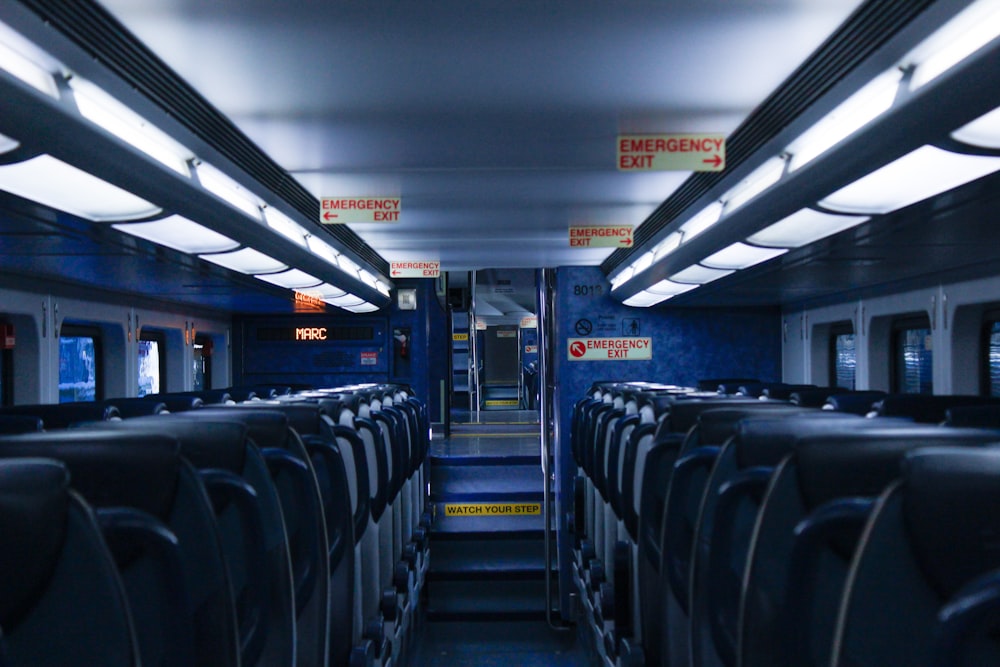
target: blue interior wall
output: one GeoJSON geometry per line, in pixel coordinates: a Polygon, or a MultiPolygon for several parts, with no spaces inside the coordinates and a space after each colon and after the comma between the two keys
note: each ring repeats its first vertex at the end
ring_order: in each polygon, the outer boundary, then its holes
{"type": "Polygon", "coordinates": [[[234,385],[265,383],[302,383],[321,388],[348,384],[397,382],[411,385],[416,395],[427,403],[433,421],[440,413],[440,383],[447,376],[447,356],[449,349],[446,314],[438,302],[434,280],[395,280],[396,289],[413,288],[417,295],[417,310],[399,310],[394,292],[391,306],[376,313],[358,316],[329,306],[328,312],[262,316],[248,315],[235,317],[233,339],[234,385]],[[373,337],[369,340],[285,341],[257,341],[256,331],[260,328],[283,329],[322,327],[372,327],[373,337]],[[405,356],[398,336],[405,332],[408,336],[405,356]]]}
{"type": "MultiPolygon", "coordinates": [[[[694,385],[699,378],[728,376],[751,377],[777,381],[781,379],[781,347],[780,312],[776,309],[691,309],[671,308],[667,305],[643,309],[625,307],[610,297],[610,286],[598,267],[563,267],[556,270],[555,337],[553,344],[553,359],[556,381],[555,391],[557,460],[556,465],[556,492],[559,505],[560,535],[559,548],[560,572],[569,575],[571,544],[565,522],[573,503],[572,485],[576,470],[569,448],[572,407],[596,380],[642,380],[681,385],[694,385]],[[569,338],[626,337],[631,335],[652,338],[652,359],[645,361],[569,361],[569,338]]],[[[567,580],[561,582],[562,609],[569,609],[568,594],[573,584],[567,580]]]]}

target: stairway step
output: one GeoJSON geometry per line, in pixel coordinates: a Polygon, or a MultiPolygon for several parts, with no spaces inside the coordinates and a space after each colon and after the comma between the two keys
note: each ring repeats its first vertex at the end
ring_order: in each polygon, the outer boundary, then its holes
{"type": "Polygon", "coordinates": [[[544,536],[542,515],[492,516],[444,516],[444,509],[439,507],[432,525],[430,538],[433,543],[439,540],[474,540],[491,539],[495,540],[514,539],[539,539],[544,536]]]}
{"type": "Polygon", "coordinates": [[[505,620],[535,618],[540,615],[544,616],[545,596],[544,580],[504,580],[503,585],[483,586],[481,581],[436,581],[427,583],[427,614],[429,620],[442,620],[464,618],[468,620],[505,620]]]}
{"type": "Polygon", "coordinates": [[[482,543],[475,544],[465,541],[441,542],[433,547],[433,555],[430,561],[429,578],[463,580],[503,579],[507,577],[526,578],[540,578],[544,576],[544,545],[541,540],[500,540],[491,542],[487,545],[482,543]]]}
{"type": "Polygon", "coordinates": [[[524,499],[524,494],[542,494],[544,478],[540,468],[530,465],[507,465],[500,467],[493,465],[464,465],[462,466],[434,466],[431,470],[431,496],[433,500],[450,499],[458,501],[488,494],[492,496],[483,500],[501,499],[508,494],[511,500],[524,499]]]}

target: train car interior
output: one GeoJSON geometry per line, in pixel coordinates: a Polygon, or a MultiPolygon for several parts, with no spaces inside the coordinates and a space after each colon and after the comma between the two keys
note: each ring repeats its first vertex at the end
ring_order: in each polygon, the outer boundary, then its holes
{"type": "Polygon", "coordinates": [[[1000,661],[1000,0],[436,0],[0,0],[0,667],[987,667],[1000,661]]]}

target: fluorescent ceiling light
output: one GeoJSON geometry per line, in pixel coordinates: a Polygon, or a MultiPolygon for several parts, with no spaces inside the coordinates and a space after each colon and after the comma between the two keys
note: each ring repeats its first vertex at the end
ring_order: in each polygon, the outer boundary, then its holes
{"type": "Polygon", "coordinates": [[[850,184],[825,198],[820,205],[831,210],[853,213],[870,214],[887,213],[913,204],[987,175],[1000,169],[1000,158],[966,155],[946,151],[930,146],[923,146],[850,184]]]}
{"type": "Polygon", "coordinates": [[[635,275],[642,273],[652,265],[654,258],[654,253],[651,251],[643,254],[631,265],[635,275]]]}
{"type": "Polygon", "coordinates": [[[193,153],[100,88],[87,80],[74,76],[68,81],[78,108],[81,114],[90,121],[173,170],[185,176],[190,177],[189,161],[194,158],[193,153]]]}
{"type": "Polygon", "coordinates": [[[306,238],[307,248],[314,254],[320,257],[332,265],[338,268],[340,267],[338,260],[340,254],[330,245],[314,236],[311,235],[306,238]]]}
{"type": "Polygon", "coordinates": [[[59,72],[63,68],[56,61],[18,33],[0,22],[0,68],[6,71],[13,76],[43,93],[55,99],[59,98],[58,88],[52,72],[59,72]]]}
{"type": "Polygon", "coordinates": [[[244,248],[233,252],[217,254],[208,254],[198,255],[202,259],[241,273],[250,274],[272,273],[285,270],[288,266],[252,248],[244,248]]]}
{"type": "Polygon", "coordinates": [[[655,246],[653,250],[654,260],[658,260],[668,255],[679,247],[682,241],[683,235],[679,232],[673,232],[655,246]]]}
{"type": "Polygon", "coordinates": [[[634,307],[650,307],[668,299],[670,297],[665,295],[652,294],[646,291],[642,291],[623,301],[623,305],[634,307]]]}
{"type": "Polygon", "coordinates": [[[360,267],[350,259],[344,255],[339,255],[337,259],[339,267],[342,271],[355,278],[359,278],[360,267]]]}
{"type": "Polygon", "coordinates": [[[343,296],[348,293],[344,290],[328,283],[321,283],[320,285],[306,289],[305,292],[311,296],[324,300],[343,296]]]}
{"type": "Polygon", "coordinates": [[[48,155],[42,155],[22,162],[0,166],[0,189],[37,202],[50,207],[94,221],[119,221],[146,218],[160,213],[161,209],[149,202],[77,168],[48,155]]]}
{"type": "Polygon", "coordinates": [[[262,274],[258,274],[254,276],[263,281],[282,287],[293,289],[298,289],[314,287],[320,285],[322,281],[298,269],[291,269],[280,273],[262,274]]]}
{"type": "Polygon", "coordinates": [[[679,230],[683,235],[683,242],[686,243],[698,235],[718,222],[721,216],[722,210],[722,203],[717,201],[711,203],[682,225],[679,230]]]}
{"type": "Polygon", "coordinates": [[[616,289],[623,284],[632,278],[634,274],[633,268],[630,265],[617,275],[610,280],[612,290],[616,289]]]}
{"type": "Polygon", "coordinates": [[[391,292],[390,290],[390,286],[385,283],[381,281],[376,281],[376,290],[385,296],[389,296],[391,292]]]}
{"type": "Polygon", "coordinates": [[[11,138],[4,135],[0,134],[0,154],[6,153],[12,151],[20,146],[19,142],[11,138]]]}
{"type": "Polygon", "coordinates": [[[784,172],[785,166],[785,160],[780,157],[773,157],[767,161],[725,194],[722,198],[724,202],[724,210],[727,215],[769,188],[780,180],[784,172]]]}
{"type": "Polygon", "coordinates": [[[695,285],[705,284],[732,274],[735,270],[715,269],[695,264],[680,272],[670,276],[670,280],[675,282],[696,284],[695,285]]]}
{"type": "Polygon", "coordinates": [[[903,65],[916,65],[910,85],[912,90],[916,90],[949,70],[1000,35],[1000,5],[994,0],[978,0],[951,19],[914,49],[903,59],[903,65]]]}
{"type": "Polygon", "coordinates": [[[117,230],[180,251],[194,254],[229,251],[239,247],[239,243],[227,237],[178,215],[155,221],[112,225],[117,230]]]}
{"type": "Polygon", "coordinates": [[[381,308],[367,302],[360,304],[362,305],[345,307],[345,309],[351,312],[356,313],[365,313],[376,312],[381,308]]]}
{"type": "Polygon", "coordinates": [[[858,225],[870,219],[868,216],[857,216],[835,215],[805,208],[748,237],[747,241],[756,245],[783,248],[797,248],[858,225]]]}
{"type": "Polygon", "coordinates": [[[359,276],[362,281],[374,289],[377,289],[377,279],[371,273],[363,269],[359,271],[359,276]]]}
{"type": "Polygon", "coordinates": [[[691,290],[697,288],[697,284],[684,284],[673,282],[669,280],[663,280],[658,283],[648,288],[646,291],[653,294],[672,296],[686,292],[691,290]]]}
{"type": "Polygon", "coordinates": [[[203,187],[231,205],[257,220],[261,220],[260,200],[241,186],[237,182],[214,167],[206,163],[199,163],[196,168],[199,181],[203,187]]]}
{"type": "Polygon", "coordinates": [[[901,71],[894,68],[875,78],[807,130],[787,147],[786,152],[790,153],[789,164],[789,171],[793,171],[808,163],[848,137],[888,110],[893,104],[903,75],[901,71]]]}
{"type": "Polygon", "coordinates": [[[345,308],[358,306],[365,303],[365,300],[350,293],[348,293],[343,296],[325,299],[326,302],[339,307],[345,308]]]}
{"type": "Polygon", "coordinates": [[[1000,107],[965,125],[951,134],[952,138],[960,142],[979,147],[995,149],[1000,149],[1000,107]]]}
{"type": "Polygon", "coordinates": [[[267,206],[263,210],[265,221],[269,227],[283,236],[303,247],[307,247],[307,238],[309,234],[303,227],[281,212],[271,206],[267,206]]]}
{"type": "Polygon", "coordinates": [[[705,258],[700,262],[706,267],[721,269],[744,269],[762,263],[787,252],[786,248],[766,248],[749,245],[741,242],[737,242],[705,258]]]}

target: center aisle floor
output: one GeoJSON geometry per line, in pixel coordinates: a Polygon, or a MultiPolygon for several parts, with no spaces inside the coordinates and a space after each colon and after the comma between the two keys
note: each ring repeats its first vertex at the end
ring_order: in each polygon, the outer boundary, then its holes
{"type": "Polygon", "coordinates": [[[409,665],[416,667],[586,667],[591,664],[573,628],[566,631],[551,630],[544,619],[544,552],[540,516],[443,518],[443,505],[447,502],[540,502],[541,482],[538,412],[494,411],[481,414],[478,421],[468,412],[453,421],[450,438],[435,438],[431,446],[432,499],[438,513],[437,528],[432,527],[430,561],[423,617],[409,665]]]}

